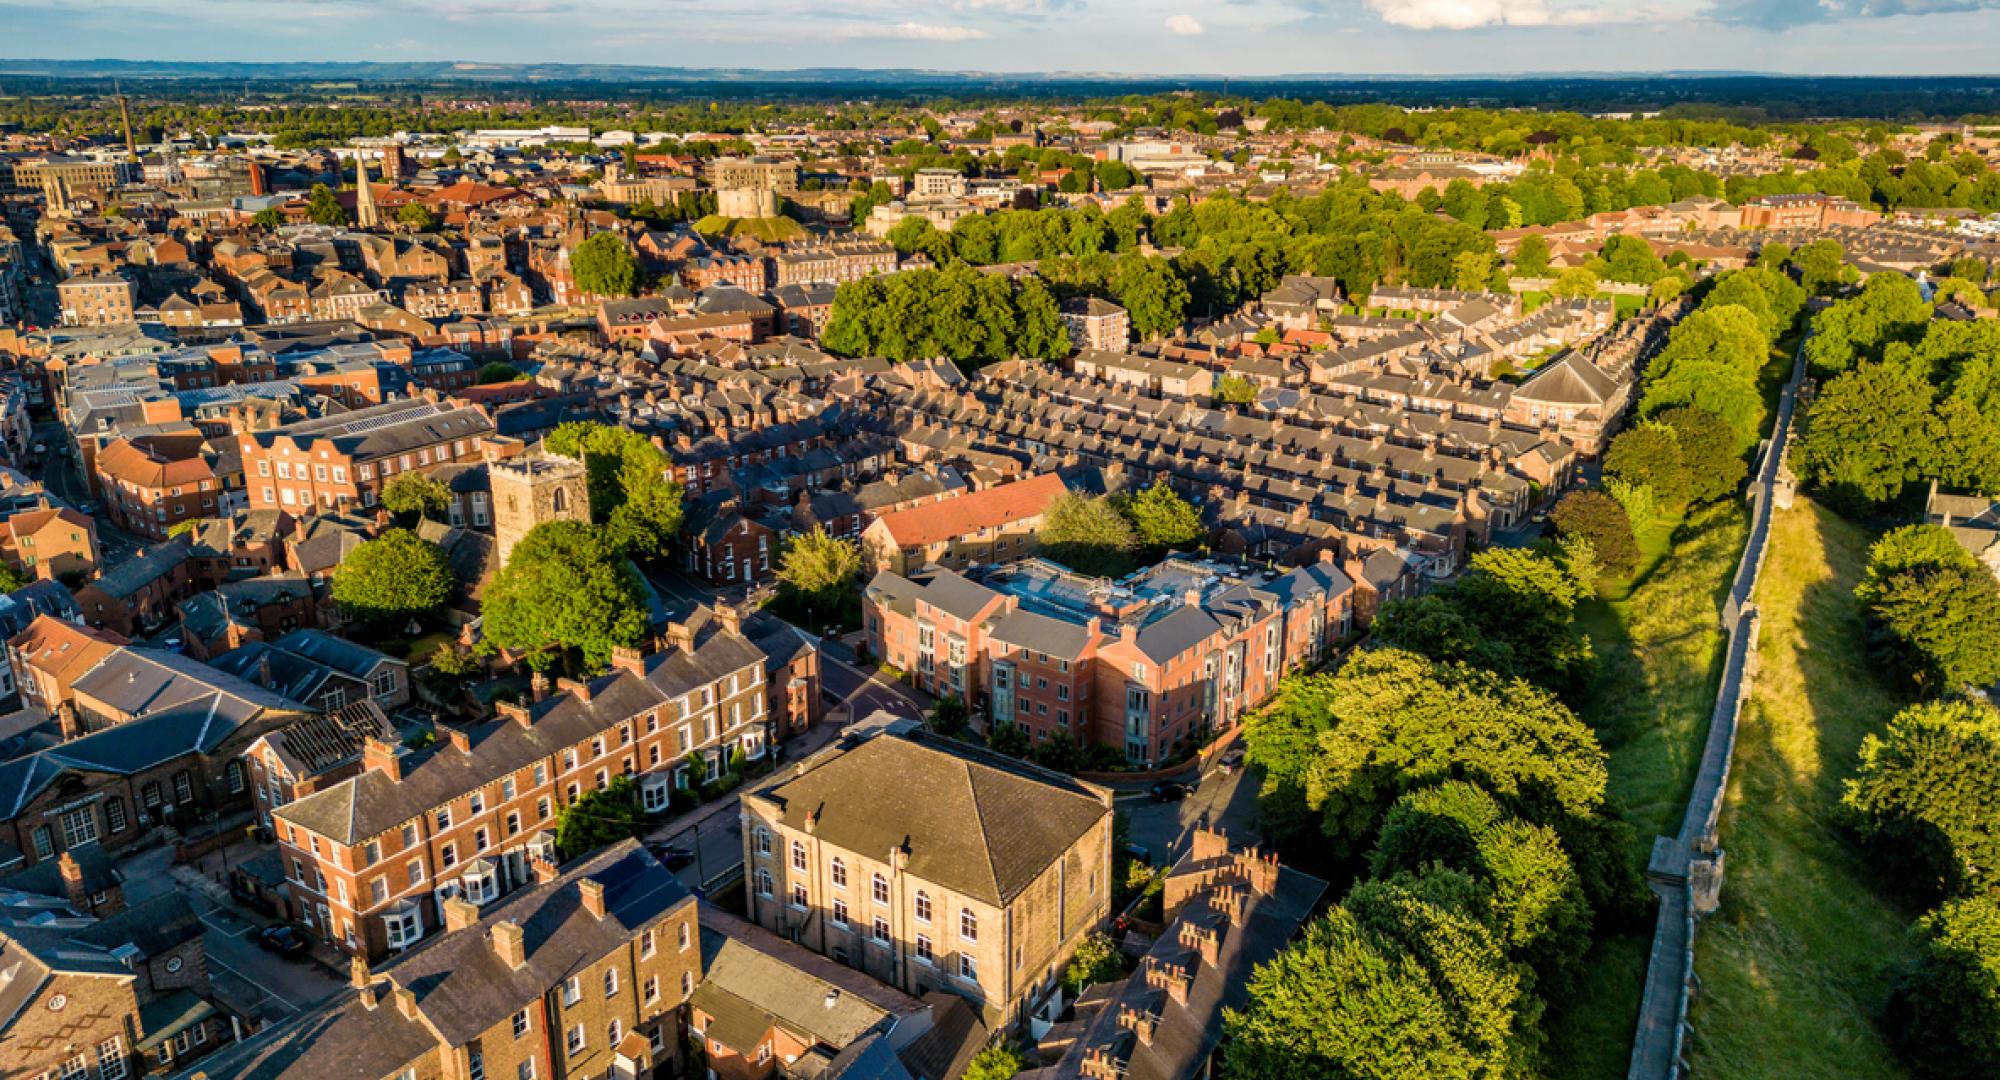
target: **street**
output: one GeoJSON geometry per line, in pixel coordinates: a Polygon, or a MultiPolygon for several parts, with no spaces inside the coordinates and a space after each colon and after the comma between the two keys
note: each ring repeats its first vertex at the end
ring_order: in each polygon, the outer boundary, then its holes
{"type": "Polygon", "coordinates": [[[1256,843],[1257,799],[1258,781],[1242,768],[1229,775],[1216,768],[1205,775],[1196,790],[1179,802],[1155,803],[1144,793],[1120,799],[1118,805],[1126,811],[1130,842],[1147,850],[1155,866],[1170,865],[1190,845],[1193,829],[1203,821],[1229,834],[1236,844],[1256,843]]]}
{"type": "MultiPolygon", "coordinates": [[[[42,462],[40,480],[51,495],[71,506],[80,509],[94,500],[82,475],[79,459],[62,451],[68,448],[68,436],[60,421],[49,421],[35,426],[35,440],[50,447],[42,462]]],[[[131,559],[147,541],[118,527],[101,513],[94,516],[102,567],[111,567],[131,559]]]]}

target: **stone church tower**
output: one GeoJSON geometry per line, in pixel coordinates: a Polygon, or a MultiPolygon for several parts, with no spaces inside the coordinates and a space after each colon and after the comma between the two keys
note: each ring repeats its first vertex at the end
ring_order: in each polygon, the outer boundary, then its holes
{"type": "Polygon", "coordinates": [[[498,558],[503,567],[516,544],[536,525],[556,520],[590,521],[587,468],[582,461],[555,455],[542,456],[493,462],[488,466],[498,558]]]}

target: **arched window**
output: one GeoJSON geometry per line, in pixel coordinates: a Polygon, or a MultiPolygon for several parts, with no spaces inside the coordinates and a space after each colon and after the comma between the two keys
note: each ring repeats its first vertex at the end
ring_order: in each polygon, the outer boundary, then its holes
{"type": "Polygon", "coordinates": [[[872,897],[877,904],[887,904],[889,900],[889,893],[888,882],[884,876],[878,873],[872,876],[872,897]]]}
{"type": "Polygon", "coordinates": [[[832,883],[835,887],[844,889],[847,885],[847,874],[844,862],[841,858],[836,857],[831,862],[830,870],[832,883]]]}
{"type": "Polygon", "coordinates": [[[770,898],[773,894],[773,879],[771,873],[766,869],[759,868],[756,873],[756,893],[761,897],[770,898]]]}
{"type": "Polygon", "coordinates": [[[978,928],[977,915],[969,908],[961,908],[960,937],[966,941],[975,943],[978,939],[978,928]]]}
{"type": "Polygon", "coordinates": [[[914,909],[916,920],[927,924],[932,921],[932,904],[927,892],[920,890],[915,894],[914,903],[914,909]]]}
{"type": "Polygon", "coordinates": [[[567,497],[564,489],[559,487],[553,492],[552,507],[553,513],[562,514],[567,508],[567,497]]]}
{"type": "Polygon", "coordinates": [[[801,842],[793,841],[791,849],[791,864],[794,870],[803,871],[807,869],[806,850],[801,842]]]}

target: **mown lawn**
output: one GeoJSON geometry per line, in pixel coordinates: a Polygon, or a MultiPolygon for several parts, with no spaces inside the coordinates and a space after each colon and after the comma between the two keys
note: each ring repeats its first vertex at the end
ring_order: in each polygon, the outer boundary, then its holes
{"type": "Polygon", "coordinates": [[[1861,615],[1851,592],[1874,536],[1870,531],[1804,500],[1774,518],[1772,545],[1759,585],[1761,667],[1744,713],[1720,826],[1727,867],[1721,909],[1705,923],[1697,940],[1696,970],[1702,985],[1692,1013],[1694,1074],[1713,1077],[1890,1078],[1906,1076],[1871,1019],[1887,992],[1885,969],[1907,954],[1903,931],[1917,912],[1903,910],[1880,893],[1873,870],[1864,864],[1837,823],[1842,780],[1851,773],[1862,735],[1880,729],[1900,704],[1877,678],[1865,652],[1861,615]]]}
{"type": "MultiPolygon", "coordinates": [[[[1581,607],[1579,617],[1599,657],[1599,677],[1584,713],[1609,751],[1609,793],[1614,809],[1632,825],[1634,864],[1642,867],[1654,836],[1676,831],[1697,767],[1721,668],[1720,605],[1747,534],[1747,516],[1742,504],[1731,500],[1697,510],[1676,527],[1661,526],[1640,535],[1641,564],[1631,583],[1581,607]]],[[[1652,923],[1600,939],[1585,962],[1585,979],[1571,1007],[1550,1019],[1550,1077],[1616,1078],[1626,1071],[1643,983],[1652,923]]]]}

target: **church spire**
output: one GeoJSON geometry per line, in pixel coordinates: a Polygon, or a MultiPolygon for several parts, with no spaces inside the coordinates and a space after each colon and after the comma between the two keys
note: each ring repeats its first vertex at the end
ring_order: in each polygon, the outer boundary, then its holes
{"type": "Polygon", "coordinates": [[[358,152],[355,159],[357,176],[356,219],[360,228],[373,229],[379,225],[379,216],[372,192],[364,158],[358,152]]]}

